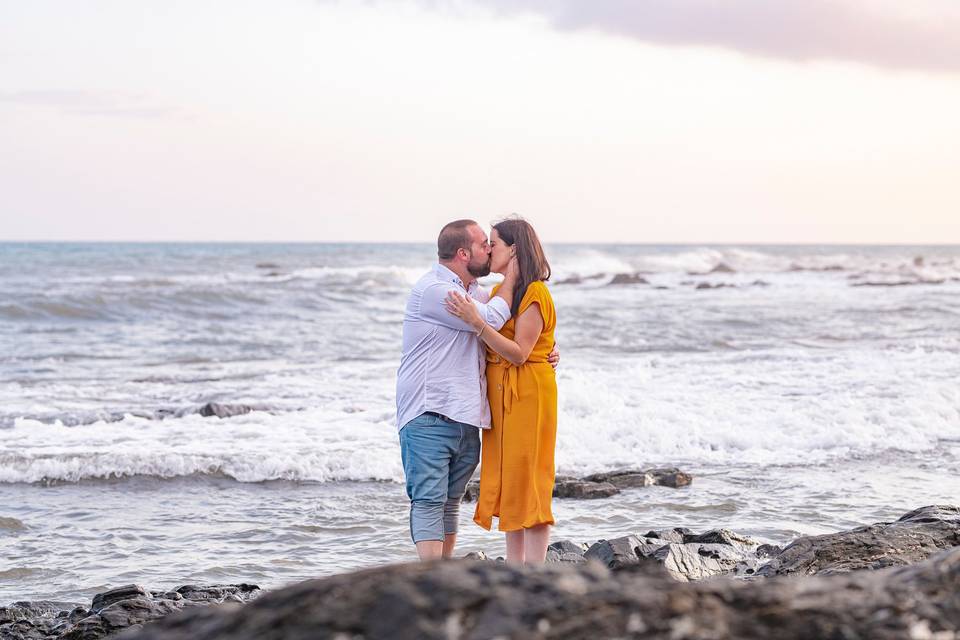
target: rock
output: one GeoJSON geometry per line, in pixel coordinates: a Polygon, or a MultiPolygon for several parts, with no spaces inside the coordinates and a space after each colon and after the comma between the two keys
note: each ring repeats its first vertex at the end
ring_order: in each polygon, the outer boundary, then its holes
{"type": "Polygon", "coordinates": [[[454,562],[392,565],[300,583],[267,594],[240,608],[224,609],[213,607],[186,610],[119,636],[117,640],[272,640],[305,638],[428,640],[504,638],[584,640],[610,638],[712,640],[766,640],[956,638],[960,625],[960,548],[936,555],[914,566],[840,575],[746,581],[720,580],[678,584],[653,565],[640,564],[627,571],[611,572],[594,563],[523,568],[500,563],[454,562]]]}
{"type": "Polygon", "coordinates": [[[546,554],[545,561],[549,563],[584,563],[586,560],[583,554],[571,553],[565,553],[559,552],[553,549],[548,549],[546,554]]]}
{"type": "Polygon", "coordinates": [[[720,262],[707,273],[734,273],[737,271],[731,267],[724,262],[720,262]]]}
{"type": "Polygon", "coordinates": [[[582,284],[583,280],[579,275],[575,274],[562,280],[556,282],[555,284],[560,285],[571,284],[575,285],[578,284],[582,284]]]}
{"type": "Polygon", "coordinates": [[[715,529],[702,534],[692,534],[684,535],[683,543],[722,544],[734,547],[744,552],[754,551],[760,544],[750,538],[736,533],[727,529],[715,529]]]}
{"type": "Polygon", "coordinates": [[[761,544],[756,550],[756,554],[758,558],[771,558],[775,557],[781,553],[783,549],[779,546],[770,544],[761,544]]]}
{"type": "Polygon", "coordinates": [[[251,412],[254,408],[246,405],[234,404],[223,404],[211,402],[204,405],[197,410],[197,413],[205,417],[210,417],[215,416],[219,418],[226,418],[251,412]]]}
{"type": "Polygon", "coordinates": [[[644,537],[661,540],[664,544],[673,542],[682,544],[685,540],[685,536],[694,535],[690,529],[681,527],[666,530],[650,531],[643,535],[644,537]]]}
{"type": "Polygon", "coordinates": [[[91,612],[97,613],[104,608],[122,600],[135,598],[149,596],[148,592],[144,588],[134,584],[129,584],[100,593],[95,595],[92,601],[91,608],[91,612]]]}
{"type": "Polygon", "coordinates": [[[592,482],[580,480],[566,480],[561,482],[557,482],[554,487],[553,496],[557,498],[566,498],[589,499],[606,498],[615,495],[619,493],[619,489],[610,483],[600,482],[592,482]]]}
{"type": "Polygon", "coordinates": [[[587,549],[587,545],[575,543],[569,540],[562,540],[560,541],[556,541],[550,544],[547,548],[562,553],[576,553],[583,555],[587,549]]]}
{"type": "Polygon", "coordinates": [[[463,501],[470,502],[474,502],[478,499],[479,493],[479,481],[471,480],[467,484],[463,498],[463,501]]]}
{"type": "Polygon", "coordinates": [[[691,581],[734,572],[739,564],[746,562],[747,556],[740,548],[725,544],[671,543],[656,549],[653,557],[662,563],[670,576],[679,581],[691,581]]]}
{"type": "Polygon", "coordinates": [[[609,540],[602,540],[589,547],[583,556],[587,560],[593,560],[599,562],[609,569],[614,570],[644,562],[653,555],[664,544],[660,540],[641,538],[632,535],[609,540]]]}
{"type": "Polygon", "coordinates": [[[699,282],[694,288],[698,290],[710,289],[731,288],[735,288],[737,285],[726,283],[719,283],[699,282]]]}
{"type": "Polygon", "coordinates": [[[491,559],[482,551],[473,551],[475,552],[470,552],[464,555],[463,558],[465,560],[482,561],[486,561],[491,559]]]}
{"type": "Polygon", "coordinates": [[[587,545],[574,543],[568,540],[563,540],[552,543],[548,546],[546,560],[548,562],[577,563],[587,562],[584,556],[587,549],[587,545]]]}
{"type": "Polygon", "coordinates": [[[256,268],[261,269],[276,269],[280,268],[280,265],[270,262],[262,262],[256,264],[256,268]]]}
{"type": "Polygon", "coordinates": [[[676,468],[655,468],[646,470],[630,469],[624,469],[587,476],[583,480],[591,482],[606,482],[612,484],[619,489],[657,485],[666,486],[677,488],[688,485],[692,482],[692,477],[676,468]]]}
{"type": "Polygon", "coordinates": [[[15,603],[7,607],[0,607],[0,640],[96,640],[113,635],[124,629],[135,628],[184,608],[228,602],[240,603],[248,601],[259,595],[259,587],[247,584],[180,587],[176,592],[149,591],[137,585],[130,584],[95,595],[89,609],[67,603],[41,601],[15,603]]]}
{"type": "Polygon", "coordinates": [[[614,275],[613,279],[609,282],[607,286],[620,285],[649,284],[647,280],[637,273],[621,273],[614,275]]]}
{"type": "Polygon", "coordinates": [[[789,545],[759,571],[764,576],[799,574],[840,573],[860,569],[877,569],[893,566],[902,566],[922,560],[943,549],[960,545],[960,506],[929,506],[912,511],[893,523],[879,523],[837,533],[799,538],[789,545]]]}
{"type": "MultiPolygon", "coordinates": [[[[655,468],[647,470],[626,469],[591,475],[581,479],[566,475],[556,475],[553,496],[559,498],[593,499],[610,497],[619,493],[620,489],[656,485],[668,486],[676,488],[688,485],[692,482],[692,477],[676,468],[655,468]]],[[[479,480],[471,480],[467,485],[463,500],[469,502],[476,501],[479,494],[479,480]]]]}

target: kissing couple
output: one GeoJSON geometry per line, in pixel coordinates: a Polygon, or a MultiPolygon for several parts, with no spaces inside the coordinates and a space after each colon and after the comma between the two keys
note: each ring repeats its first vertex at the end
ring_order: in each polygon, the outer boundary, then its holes
{"type": "Polygon", "coordinates": [[[555,476],[554,461],[557,421],[557,392],[555,368],[560,359],[554,341],[556,318],[554,303],[545,283],[552,273],[533,226],[517,216],[493,224],[489,238],[474,220],[458,220],[445,225],[437,238],[438,262],[414,285],[407,302],[403,323],[402,354],[397,383],[397,422],[407,494],[410,500],[410,532],[421,560],[453,557],[458,527],[459,509],[467,484],[481,460],[480,489],[473,519],[488,531],[495,516],[506,537],[506,562],[540,564],[545,559],[553,517],[551,503],[555,476]],[[488,292],[476,280],[492,272],[503,274],[503,282],[488,292]]]}

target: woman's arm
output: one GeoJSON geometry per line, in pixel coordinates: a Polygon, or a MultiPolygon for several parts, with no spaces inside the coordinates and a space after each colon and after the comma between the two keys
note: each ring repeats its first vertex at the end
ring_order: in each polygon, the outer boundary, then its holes
{"type": "Polygon", "coordinates": [[[519,366],[526,362],[542,331],[544,323],[538,303],[533,303],[517,317],[515,325],[515,339],[511,340],[503,336],[485,322],[470,299],[456,292],[449,292],[446,302],[450,313],[462,319],[474,328],[483,342],[513,365],[519,366]]]}

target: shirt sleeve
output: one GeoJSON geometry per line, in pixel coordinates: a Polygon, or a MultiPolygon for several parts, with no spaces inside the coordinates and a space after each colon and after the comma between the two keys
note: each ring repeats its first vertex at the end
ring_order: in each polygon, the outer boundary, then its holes
{"type": "MultiPolygon", "coordinates": [[[[473,327],[461,319],[447,311],[444,301],[448,292],[453,291],[463,294],[463,290],[452,283],[437,283],[429,286],[424,290],[421,300],[420,314],[424,320],[460,331],[475,331],[473,327]]],[[[486,323],[498,331],[510,319],[510,309],[505,300],[499,297],[494,297],[487,304],[471,298],[486,323]]]]}

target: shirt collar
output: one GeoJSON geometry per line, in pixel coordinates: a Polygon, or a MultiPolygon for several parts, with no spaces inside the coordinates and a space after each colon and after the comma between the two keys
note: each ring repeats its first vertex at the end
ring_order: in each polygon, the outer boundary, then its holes
{"type": "Polygon", "coordinates": [[[437,262],[434,267],[434,273],[439,279],[455,283],[461,287],[468,291],[476,285],[476,280],[474,280],[470,287],[466,287],[460,277],[447,267],[437,262]]]}

